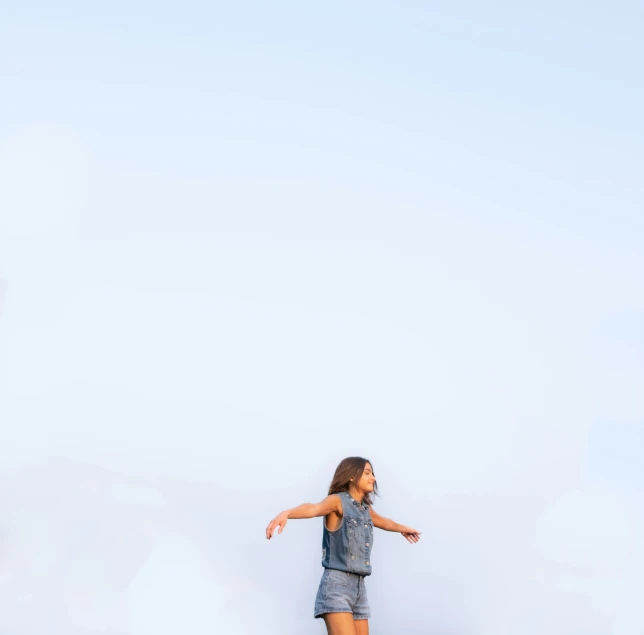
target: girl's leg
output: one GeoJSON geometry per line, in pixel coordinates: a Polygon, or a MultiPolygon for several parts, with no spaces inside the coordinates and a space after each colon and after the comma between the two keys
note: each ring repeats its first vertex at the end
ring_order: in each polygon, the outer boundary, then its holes
{"type": "Polygon", "coordinates": [[[357,635],[356,628],[352,613],[345,612],[347,613],[327,613],[322,616],[326,625],[328,635],[357,635]]]}
{"type": "Polygon", "coordinates": [[[356,635],[369,635],[369,628],[367,619],[363,619],[359,620],[354,620],[356,635]]]}

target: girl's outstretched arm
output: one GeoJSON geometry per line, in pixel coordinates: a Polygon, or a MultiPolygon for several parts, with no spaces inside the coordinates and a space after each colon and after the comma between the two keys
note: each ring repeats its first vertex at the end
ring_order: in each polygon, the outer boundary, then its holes
{"type": "Polygon", "coordinates": [[[335,512],[341,516],[342,514],[342,504],[340,498],[335,495],[329,495],[324,500],[319,503],[314,504],[310,503],[305,503],[291,509],[283,511],[274,518],[269,524],[266,530],[266,537],[270,540],[279,525],[278,533],[281,534],[286,524],[288,519],[301,519],[325,516],[330,513],[335,512]]]}
{"type": "Polygon", "coordinates": [[[420,532],[417,530],[407,526],[398,523],[388,518],[386,518],[380,515],[371,508],[370,511],[373,523],[375,527],[388,531],[401,533],[410,543],[415,543],[419,541],[420,537],[420,532]]]}

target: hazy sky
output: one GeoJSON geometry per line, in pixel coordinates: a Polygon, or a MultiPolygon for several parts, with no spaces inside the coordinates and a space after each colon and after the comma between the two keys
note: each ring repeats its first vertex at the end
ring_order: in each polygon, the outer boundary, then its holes
{"type": "MultiPolygon", "coordinates": [[[[311,617],[319,575],[321,521],[292,522],[276,541],[261,542],[265,525],[280,509],[323,497],[338,460],[354,453],[372,458],[383,495],[379,512],[424,531],[419,546],[380,532],[374,552],[372,635],[466,634],[641,635],[644,619],[636,597],[644,592],[642,512],[644,432],[644,95],[641,3],[542,3],[533,7],[409,1],[394,3],[124,3],[17,3],[0,8],[0,465],[5,473],[4,566],[0,571],[0,606],[15,606],[37,586],[44,596],[67,579],[60,629],[112,627],[115,633],[162,635],[188,629],[250,634],[260,623],[266,635],[324,631],[311,617]],[[86,536],[101,534],[101,514],[121,520],[111,530],[117,544],[127,533],[139,545],[112,558],[128,573],[103,576],[99,541],[79,548],[63,528],[88,521],[86,536]],[[107,586],[78,598],[86,575],[107,586]],[[90,524],[87,504],[103,509],[90,524]],[[48,504],[58,496],[67,502],[62,511],[48,504]],[[38,569],[24,553],[43,556],[38,569]]],[[[31,634],[43,627],[16,614],[8,628],[31,634]]]]}

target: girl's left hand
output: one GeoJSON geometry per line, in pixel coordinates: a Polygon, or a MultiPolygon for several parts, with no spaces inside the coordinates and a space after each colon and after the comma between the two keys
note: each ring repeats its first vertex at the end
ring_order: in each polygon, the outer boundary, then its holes
{"type": "Polygon", "coordinates": [[[411,543],[417,543],[420,539],[420,532],[415,529],[408,527],[404,527],[400,533],[411,543]]]}

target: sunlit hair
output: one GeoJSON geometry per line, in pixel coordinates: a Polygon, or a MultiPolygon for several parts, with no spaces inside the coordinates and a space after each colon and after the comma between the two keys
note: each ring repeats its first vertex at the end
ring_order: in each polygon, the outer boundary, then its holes
{"type": "MultiPolygon", "coordinates": [[[[348,491],[352,479],[357,483],[363,474],[366,464],[370,463],[373,473],[373,464],[367,459],[360,457],[349,457],[342,460],[337,467],[332,481],[329,488],[328,495],[335,494],[342,492],[348,491]]],[[[372,495],[378,495],[377,482],[375,482],[373,493],[366,493],[363,499],[363,503],[369,506],[373,505],[372,495]]]]}

